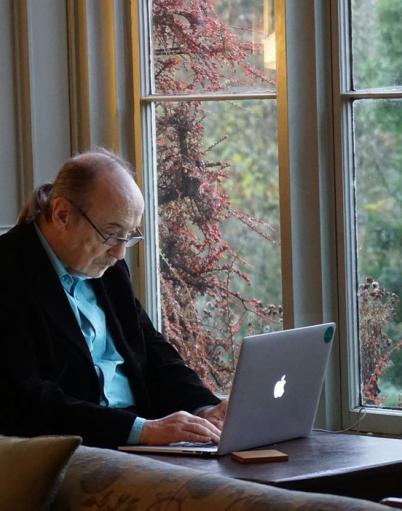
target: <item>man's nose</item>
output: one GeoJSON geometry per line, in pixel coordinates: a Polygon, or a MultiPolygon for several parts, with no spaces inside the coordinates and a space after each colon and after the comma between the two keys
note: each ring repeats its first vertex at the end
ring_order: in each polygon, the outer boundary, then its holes
{"type": "Polygon", "coordinates": [[[126,249],[126,244],[127,243],[123,242],[115,246],[111,247],[108,251],[108,253],[114,257],[119,260],[123,259],[125,257],[126,249]]]}

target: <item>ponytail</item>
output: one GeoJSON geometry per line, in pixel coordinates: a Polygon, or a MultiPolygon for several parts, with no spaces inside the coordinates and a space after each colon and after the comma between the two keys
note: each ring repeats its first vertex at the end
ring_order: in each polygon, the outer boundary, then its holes
{"type": "Polygon", "coordinates": [[[43,214],[47,220],[50,220],[50,194],[53,187],[53,183],[45,183],[34,190],[31,196],[23,207],[18,216],[17,220],[17,224],[26,223],[30,223],[35,220],[39,213],[43,214]]]}

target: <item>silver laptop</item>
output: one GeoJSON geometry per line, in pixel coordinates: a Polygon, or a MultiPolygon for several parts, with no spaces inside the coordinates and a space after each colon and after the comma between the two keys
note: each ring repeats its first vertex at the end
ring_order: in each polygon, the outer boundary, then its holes
{"type": "Polygon", "coordinates": [[[299,437],[308,436],[312,430],[330,351],[335,331],[335,323],[317,325],[246,337],[243,341],[234,378],[226,417],[218,445],[181,442],[164,446],[123,446],[118,448],[127,452],[139,453],[143,452],[200,455],[223,455],[231,452],[255,448],[299,437]]]}

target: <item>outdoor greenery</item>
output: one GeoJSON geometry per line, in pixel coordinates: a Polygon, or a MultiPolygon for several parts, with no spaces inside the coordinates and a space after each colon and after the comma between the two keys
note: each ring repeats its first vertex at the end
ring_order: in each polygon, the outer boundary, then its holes
{"type": "MultiPolygon", "coordinates": [[[[275,101],[246,101],[186,102],[159,103],[156,108],[160,252],[160,273],[164,333],[209,385],[216,390],[226,391],[230,386],[240,339],[246,333],[281,328],[278,192],[275,101]]],[[[156,91],[166,94],[201,91],[236,91],[261,87],[273,89],[275,85],[271,73],[266,73],[261,64],[261,37],[254,39],[253,18],[259,20],[263,4],[261,0],[255,2],[260,12],[245,10],[240,18],[242,2],[235,2],[217,3],[226,16],[225,23],[211,0],[155,0],[153,4],[153,33],[156,91]]]]}
{"type": "MultiPolygon", "coordinates": [[[[280,255],[279,204],[276,127],[276,102],[272,100],[161,102],[156,108],[160,254],[163,327],[169,339],[212,388],[223,391],[229,388],[236,358],[239,339],[246,333],[282,327],[280,255]]],[[[402,313],[399,299],[402,295],[399,263],[402,244],[402,100],[365,100],[354,101],[354,133],[358,270],[359,289],[355,291],[358,302],[361,357],[362,403],[377,406],[401,407],[402,383],[402,313]]],[[[154,0],[153,5],[153,34],[156,92],[166,94],[243,91],[258,88],[275,90],[275,71],[263,68],[263,0],[154,0]]],[[[402,86],[402,2],[398,0],[351,0],[353,83],[354,89],[402,86]]]]}
{"type": "MultiPolygon", "coordinates": [[[[358,267],[360,284],[359,293],[360,337],[362,356],[362,403],[394,407],[402,407],[402,354],[400,350],[402,335],[402,312],[398,302],[402,294],[402,281],[400,275],[400,258],[402,243],[402,100],[370,100],[355,100],[354,108],[355,130],[355,148],[356,196],[358,231],[358,267]]],[[[402,85],[402,3],[398,0],[352,0],[353,59],[354,88],[389,88],[402,85]]]]}

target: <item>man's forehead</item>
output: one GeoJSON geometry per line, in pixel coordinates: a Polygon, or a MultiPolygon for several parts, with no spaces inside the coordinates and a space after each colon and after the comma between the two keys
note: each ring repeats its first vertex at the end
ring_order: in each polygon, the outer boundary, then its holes
{"type": "Polygon", "coordinates": [[[91,194],[91,198],[94,203],[101,199],[105,200],[104,207],[110,202],[118,204],[122,203],[131,207],[137,208],[138,206],[142,206],[143,200],[141,192],[135,182],[129,174],[125,173],[108,173],[98,179],[91,194]]]}

